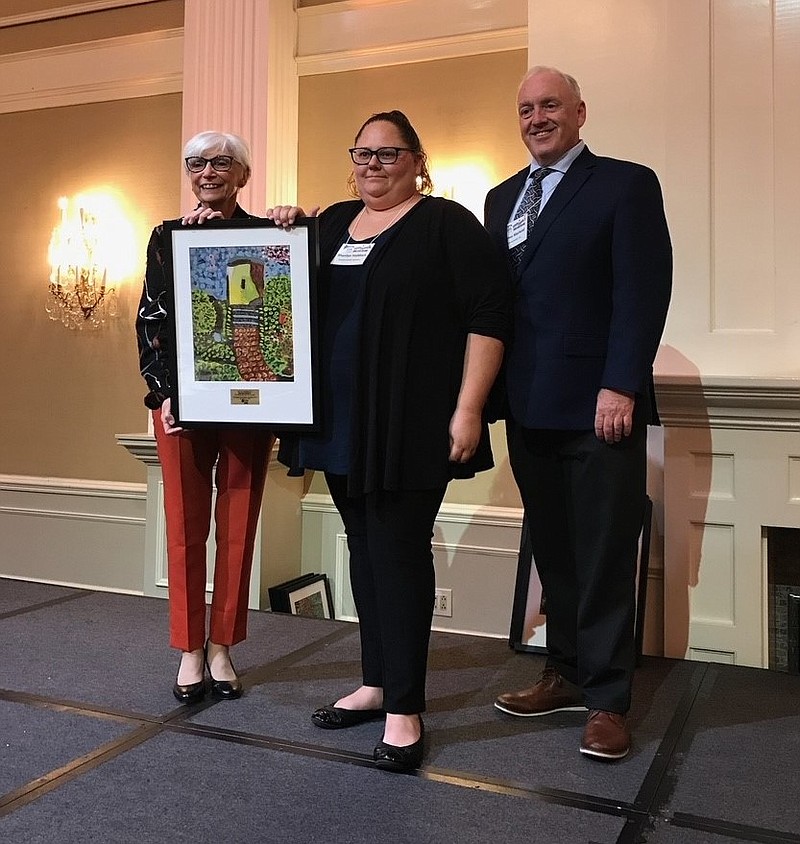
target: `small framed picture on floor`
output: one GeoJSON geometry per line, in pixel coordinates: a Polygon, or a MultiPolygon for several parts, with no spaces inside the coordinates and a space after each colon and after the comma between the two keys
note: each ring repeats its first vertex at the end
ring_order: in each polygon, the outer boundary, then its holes
{"type": "Polygon", "coordinates": [[[329,580],[326,574],[307,574],[286,582],[275,587],[269,587],[270,608],[274,612],[285,612],[300,616],[329,619],[334,618],[334,613],[329,580]]]}

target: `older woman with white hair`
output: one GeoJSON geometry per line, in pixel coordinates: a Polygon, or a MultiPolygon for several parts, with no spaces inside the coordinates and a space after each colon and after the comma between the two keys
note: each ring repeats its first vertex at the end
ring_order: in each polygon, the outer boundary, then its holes
{"type": "MultiPolygon", "coordinates": [[[[243,689],[231,662],[228,648],[246,638],[247,604],[254,543],[273,434],[256,425],[185,430],[177,426],[171,408],[175,380],[167,353],[168,281],[163,258],[166,241],[163,225],[154,228],[148,246],[144,286],[136,321],[141,373],[150,389],[143,402],[152,410],[158,455],[163,474],[168,563],[170,644],[182,652],[172,694],[185,705],[201,701],[206,693],[205,672],[209,674],[211,695],[218,699],[239,698],[243,689]],[[216,551],[213,593],[208,630],[206,634],[206,562],[214,483],[217,493],[214,511],[216,526],[216,551]]],[[[237,202],[237,192],[246,185],[252,171],[248,144],[237,135],[206,131],[188,140],[183,151],[184,169],[199,205],[182,219],[186,225],[212,218],[250,218],[237,202]]]]}

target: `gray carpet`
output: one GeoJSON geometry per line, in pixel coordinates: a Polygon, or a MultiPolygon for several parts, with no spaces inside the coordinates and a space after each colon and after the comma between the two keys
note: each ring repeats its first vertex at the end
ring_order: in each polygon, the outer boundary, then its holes
{"type": "Polygon", "coordinates": [[[354,766],[185,735],[162,734],[37,800],[0,821],[0,831],[8,838],[27,842],[82,841],[138,844],[143,841],[198,842],[342,842],[373,844],[377,842],[451,844],[456,823],[462,844],[484,844],[488,841],[529,843],[531,826],[536,826],[540,841],[615,841],[622,824],[621,820],[518,799],[500,794],[467,790],[411,777],[401,777],[354,766]],[[212,820],[222,812],[218,827],[212,820]]]}
{"type": "Polygon", "coordinates": [[[513,653],[504,641],[433,633],[429,665],[426,757],[422,771],[412,776],[390,775],[372,767],[371,750],[383,733],[380,721],[341,731],[318,730],[309,719],[314,708],[335,699],[359,683],[359,639],[356,625],[252,611],[248,639],[233,651],[246,690],[242,700],[179,707],[170,694],[178,657],[167,645],[167,606],[165,601],[0,580],[0,841],[63,844],[83,842],[362,842],[470,844],[477,842],[719,844],[735,841],[800,842],[800,677],[766,671],[645,657],[636,678],[630,721],[634,735],[633,751],[624,762],[603,765],[577,753],[584,716],[573,712],[533,719],[514,719],[492,708],[498,692],[530,685],[543,665],[543,656],[513,653]]]}

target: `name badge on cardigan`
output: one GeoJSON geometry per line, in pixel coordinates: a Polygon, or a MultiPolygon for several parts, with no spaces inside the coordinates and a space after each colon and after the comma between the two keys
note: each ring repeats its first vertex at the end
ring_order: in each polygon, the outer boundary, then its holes
{"type": "Polygon", "coordinates": [[[507,226],[507,232],[508,248],[511,249],[525,242],[527,238],[527,228],[528,214],[525,214],[511,221],[507,226]]]}
{"type": "Polygon", "coordinates": [[[342,265],[347,266],[358,265],[362,265],[370,254],[375,244],[373,243],[346,243],[341,246],[331,262],[332,265],[342,265]]]}

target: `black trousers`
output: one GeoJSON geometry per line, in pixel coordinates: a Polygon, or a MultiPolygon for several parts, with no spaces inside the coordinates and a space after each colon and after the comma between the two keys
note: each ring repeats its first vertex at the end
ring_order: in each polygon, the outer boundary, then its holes
{"type": "Polygon", "coordinates": [[[634,634],[638,545],[646,498],[646,425],[637,425],[630,436],[611,446],[597,439],[593,431],[560,431],[524,429],[507,419],[507,436],[510,462],[529,521],[534,559],[546,599],[546,630],[548,665],[557,669],[566,679],[582,688],[587,708],[626,713],[630,706],[631,686],[636,657],[634,634]]]}
{"type": "Polygon", "coordinates": [[[360,625],[363,681],[365,685],[383,687],[385,711],[396,714],[413,714],[425,711],[425,684],[435,585],[432,545],[434,523],[446,488],[397,492],[377,492],[348,498],[346,476],[326,474],[329,490],[344,523],[349,548],[351,585],[360,625]]]}

